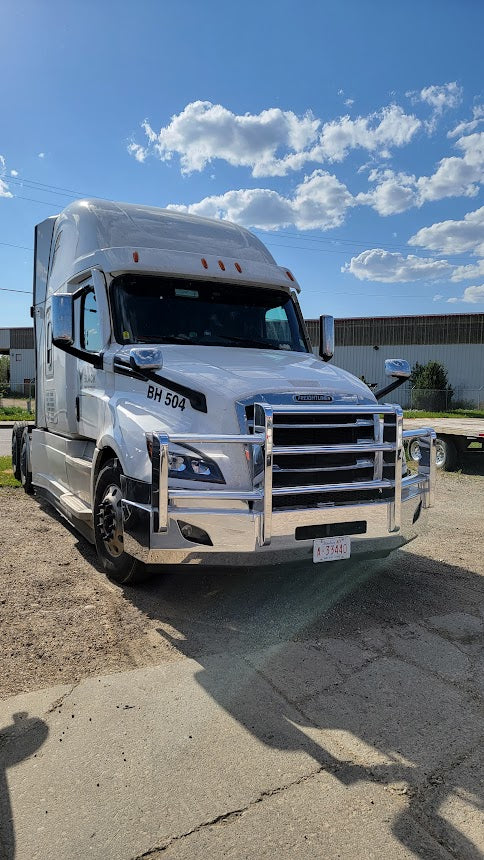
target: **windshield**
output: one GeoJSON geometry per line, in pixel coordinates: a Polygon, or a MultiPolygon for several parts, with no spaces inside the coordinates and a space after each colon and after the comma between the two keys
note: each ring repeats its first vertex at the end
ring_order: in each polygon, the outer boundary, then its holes
{"type": "Polygon", "coordinates": [[[120,343],[184,343],[206,345],[249,347],[307,352],[308,347],[303,328],[291,297],[286,292],[277,289],[249,287],[222,283],[149,276],[124,275],[114,279],[111,289],[116,340],[120,343]]]}

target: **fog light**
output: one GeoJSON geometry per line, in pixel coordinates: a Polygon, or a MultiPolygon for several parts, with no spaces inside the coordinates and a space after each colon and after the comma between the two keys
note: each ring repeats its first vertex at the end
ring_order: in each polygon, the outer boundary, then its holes
{"type": "Polygon", "coordinates": [[[183,521],[177,521],[182,535],[186,540],[194,543],[212,546],[212,542],[208,534],[203,529],[183,521]]]}

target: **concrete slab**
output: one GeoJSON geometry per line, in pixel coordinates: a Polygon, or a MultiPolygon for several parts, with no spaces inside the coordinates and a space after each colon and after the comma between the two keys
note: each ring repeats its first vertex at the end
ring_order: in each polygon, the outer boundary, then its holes
{"type": "MultiPolygon", "coordinates": [[[[254,802],[261,795],[313,772],[320,766],[310,754],[314,747],[296,727],[300,715],[241,658],[209,658],[203,667],[191,660],[86,680],[64,699],[64,703],[47,714],[49,695],[39,693],[39,707],[35,708],[35,694],[27,696],[32,727],[23,740],[11,730],[0,750],[0,773],[4,774],[4,805],[0,837],[6,859],[27,860],[105,858],[128,860],[205,822],[254,802]],[[13,810],[14,828],[9,827],[8,796],[13,810]]],[[[2,705],[3,724],[13,722],[8,706],[2,705]]]]}
{"type": "Polygon", "coordinates": [[[484,730],[484,720],[456,689],[417,668],[396,659],[381,658],[356,672],[345,684],[304,703],[304,713],[312,723],[323,730],[324,746],[328,753],[340,758],[345,755],[378,778],[393,786],[418,785],[433,771],[477,745],[484,730]]]}
{"type": "Polygon", "coordinates": [[[408,819],[406,814],[407,804],[403,797],[393,796],[381,786],[369,786],[356,785],[346,789],[333,775],[321,773],[272,796],[265,798],[242,813],[198,829],[194,833],[173,842],[162,851],[150,855],[150,860],[192,860],[196,858],[230,858],[234,860],[274,860],[313,860],[318,857],[327,860],[379,860],[386,857],[395,860],[408,860],[422,857],[426,860],[450,860],[451,856],[414,822],[408,819]]]}
{"type": "Polygon", "coordinates": [[[460,650],[456,645],[435,633],[429,631],[416,624],[408,624],[403,631],[396,629],[389,632],[388,639],[391,644],[392,649],[398,656],[417,664],[422,668],[448,679],[455,681],[464,681],[472,675],[472,666],[469,657],[460,650]]]}

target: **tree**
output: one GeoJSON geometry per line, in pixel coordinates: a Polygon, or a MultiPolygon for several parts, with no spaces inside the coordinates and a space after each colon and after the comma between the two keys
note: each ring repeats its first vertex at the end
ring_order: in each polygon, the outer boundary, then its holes
{"type": "Polygon", "coordinates": [[[413,368],[410,380],[413,389],[412,404],[416,409],[425,409],[435,411],[449,409],[454,391],[448,381],[448,375],[444,366],[437,361],[430,360],[426,365],[422,365],[417,362],[413,368]]]}
{"type": "Polygon", "coordinates": [[[6,355],[0,355],[0,384],[7,385],[9,381],[10,358],[6,355]]]}

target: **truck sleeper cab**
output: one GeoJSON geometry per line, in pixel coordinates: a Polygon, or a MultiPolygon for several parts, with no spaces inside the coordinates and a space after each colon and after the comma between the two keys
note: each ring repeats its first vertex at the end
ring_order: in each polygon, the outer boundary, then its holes
{"type": "MultiPolygon", "coordinates": [[[[328,363],[333,351],[331,318],[321,317],[320,358],[313,354],[297,300],[299,286],[291,271],[278,266],[260,240],[236,225],[148,207],[90,199],[77,201],[36,227],[33,309],[37,368],[36,428],[14,428],[12,447],[14,464],[27,489],[44,496],[96,546],[105,571],[119,582],[133,582],[150,564],[265,563],[305,557],[318,561],[387,554],[415,537],[432,502],[435,461],[435,433],[426,427],[418,431],[421,454],[417,474],[406,474],[401,408],[379,403],[364,383],[328,363]]],[[[379,394],[387,394],[410,373],[404,362],[389,362],[388,373],[396,380],[379,394]]]]}

